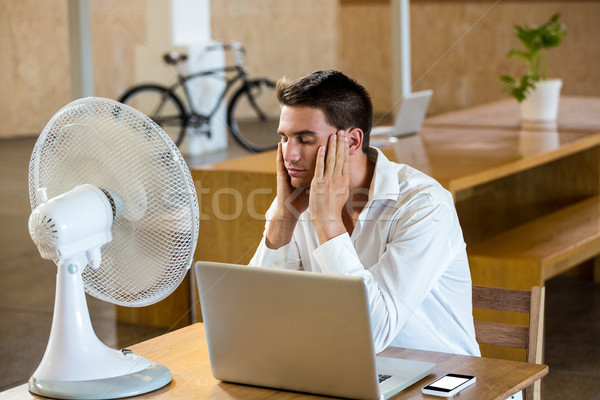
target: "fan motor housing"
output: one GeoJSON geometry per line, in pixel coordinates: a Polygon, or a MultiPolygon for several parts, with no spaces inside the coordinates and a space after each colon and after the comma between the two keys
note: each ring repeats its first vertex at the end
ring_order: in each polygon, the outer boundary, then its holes
{"type": "Polygon", "coordinates": [[[85,184],[76,187],[39,205],[32,213],[29,219],[29,232],[41,255],[45,259],[64,259],[101,246],[112,240],[111,228],[113,220],[113,210],[109,200],[102,190],[93,185],[85,184]]]}

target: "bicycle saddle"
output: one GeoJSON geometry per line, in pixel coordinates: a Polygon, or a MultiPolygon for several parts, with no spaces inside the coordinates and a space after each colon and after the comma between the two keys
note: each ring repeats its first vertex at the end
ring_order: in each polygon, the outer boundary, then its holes
{"type": "Polygon", "coordinates": [[[163,54],[163,59],[167,64],[174,65],[178,64],[178,63],[186,61],[188,58],[187,54],[183,53],[179,53],[174,51],[163,54]]]}

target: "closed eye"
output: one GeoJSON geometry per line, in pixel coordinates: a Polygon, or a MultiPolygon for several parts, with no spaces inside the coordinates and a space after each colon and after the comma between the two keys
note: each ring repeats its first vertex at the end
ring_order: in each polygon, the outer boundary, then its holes
{"type": "Polygon", "coordinates": [[[304,144],[310,144],[314,143],[314,139],[312,136],[308,137],[299,136],[298,139],[299,143],[304,144]]]}
{"type": "Polygon", "coordinates": [[[286,143],[290,140],[295,140],[298,144],[305,145],[310,145],[316,142],[316,133],[309,131],[302,131],[290,134],[289,136],[282,132],[278,132],[280,136],[281,143],[286,143]]]}

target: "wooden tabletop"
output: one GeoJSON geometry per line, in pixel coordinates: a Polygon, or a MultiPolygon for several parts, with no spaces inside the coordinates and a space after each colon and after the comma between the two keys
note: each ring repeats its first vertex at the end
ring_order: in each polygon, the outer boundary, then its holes
{"type": "MultiPolygon", "coordinates": [[[[198,323],[129,347],[137,354],[167,366],[173,375],[173,380],[169,385],[154,392],[135,397],[139,399],[275,399],[318,399],[323,397],[220,382],[212,377],[210,367],[203,324],[198,323]]],[[[421,388],[436,378],[450,372],[474,375],[477,379],[476,384],[461,392],[460,399],[504,399],[533,383],[547,374],[549,368],[545,365],[531,364],[520,362],[398,348],[388,348],[382,355],[437,363],[436,373],[432,374],[400,393],[393,399],[426,399],[432,397],[421,395],[421,388]]],[[[25,384],[0,394],[0,399],[43,399],[29,392],[25,384]]]]}
{"type": "MultiPolygon", "coordinates": [[[[562,97],[559,118],[555,127],[544,124],[529,124],[523,125],[520,121],[518,105],[515,101],[503,101],[440,115],[428,119],[419,134],[402,138],[372,137],[371,144],[381,149],[390,160],[412,166],[433,177],[452,193],[485,183],[559,159],[596,146],[600,145],[600,98],[562,97]]],[[[199,170],[209,170],[268,173],[275,174],[275,150],[200,167],[199,170]]]]}
{"type": "MultiPolygon", "coordinates": [[[[428,118],[425,122],[425,126],[494,127],[508,129],[520,129],[522,124],[520,117],[519,103],[513,99],[507,99],[502,101],[466,108],[461,110],[444,113],[428,118]]],[[[594,97],[561,96],[557,119],[557,129],[560,131],[564,129],[591,133],[600,131],[600,98],[594,97]]]]}

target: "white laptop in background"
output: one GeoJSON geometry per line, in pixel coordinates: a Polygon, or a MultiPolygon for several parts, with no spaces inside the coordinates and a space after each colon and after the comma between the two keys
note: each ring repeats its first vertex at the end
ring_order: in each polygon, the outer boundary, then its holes
{"type": "Polygon", "coordinates": [[[394,126],[374,126],[371,131],[371,136],[402,136],[414,134],[420,131],[433,93],[432,89],[408,94],[403,99],[401,103],[396,117],[394,126]]]}
{"type": "Polygon", "coordinates": [[[433,372],[436,367],[434,363],[379,357],[375,356],[372,339],[366,288],[363,278],[206,262],[196,262],[195,269],[212,373],[215,378],[223,381],[338,397],[376,400],[390,397],[433,372]],[[378,375],[390,376],[380,384],[378,375]]]}

